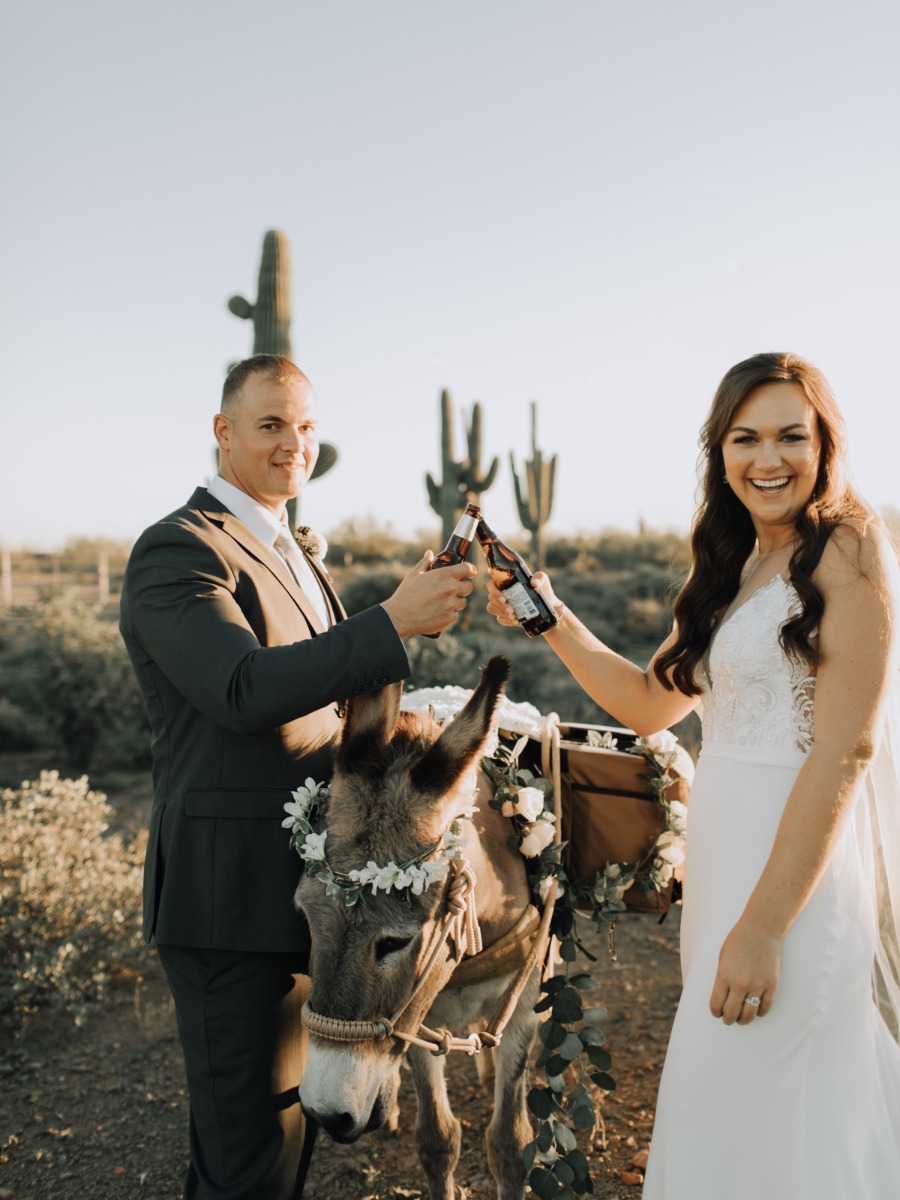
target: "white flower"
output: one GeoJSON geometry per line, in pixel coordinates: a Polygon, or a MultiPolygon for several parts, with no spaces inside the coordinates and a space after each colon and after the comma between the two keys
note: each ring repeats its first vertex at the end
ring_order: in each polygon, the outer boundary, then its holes
{"type": "Polygon", "coordinates": [[[668,803],[667,824],[667,828],[674,833],[682,837],[684,836],[686,831],[688,810],[685,805],[678,801],[673,801],[668,803]]]}
{"type": "Polygon", "coordinates": [[[650,752],[654,754],[667,754],[672,753],[676,750],[677,744],[677,738],[669,729],[665,729],[642,739],[643,743],[650,752]]]}
{"type": "Polygon", "coordinates": [[[550,888],[555,876],[551,875],[547,875],[541,879],[538,888],[541,901],[546,904],[549,894],[550,888]]]}
{"type": "Polygon", "coordinates": [[[672,831],[666,831],[660,835],[655,847],[655,855],[673,868],[682,864],[685,856],[683,842],[680,836],[672,831]]]}
{"type": "Polygon", "coordinates": [[[443,879],[446,875],[450,865],[445,859],[436,861],[425,861],[418,868],[414,868],[417,877],[412,886],[412,893],[418,895],[423,893],[432,883],[443,879]]]}
{"type": "Polygon", "coordinates": [[[552,820],[539,820],[527,828],[520,845],[520,851],[526,857],[536,857],[548,846],[553,842],[555,835],[555,829],[552,820]]]}
{"type": "Polygon", "coordinates": [[[377,869],[375,876],[371,881],[372,894],[376,894],[380,888],[388,893],[394,885],[395,880],[400,872],[397,864],[392,861],[382,867],[377,869]]]}
{"type": "Polygon", "coordinates": [[[294,825],[306,817],[307,807],[299,802],[289,802],[284,804],[284,811],[289,814],[281,823],[283,828],[293,830],[294,825]]]}
{"type": "Polygon", "coordinates": [[[537,820],[541,815],[544,809],[544,795],[537,787],[528,786],[516,789],[503,803],[501,809],[502,815],[509,817],[522,816],[529,822],[537,820]]]}
{"type": "Polygon", "coordinates": [[[296,541],[302,550],[321,561],[325,559],[328,547],[327,541],[322,533],[312,530],[309,526],[303,525],[297,528],[294,535],[296,541]]]}
{"type": "Polygon", "coordinates": [[[327,830],[320,833],[310,832],[298,848],[299,856],[306,861],[325,861],[325,841],[327,837],[327,830]]]}
{"type": "Polygon", "coordinates": [[[693,782],[695,771],[695,767],[692,758],[682,746],[678,745],[674,751],[675,756],[671,766],[672,770],[689,784],[693,782]]]}

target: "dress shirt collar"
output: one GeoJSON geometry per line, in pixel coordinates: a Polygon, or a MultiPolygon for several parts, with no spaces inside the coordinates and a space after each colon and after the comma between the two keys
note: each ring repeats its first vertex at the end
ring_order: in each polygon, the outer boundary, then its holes
{"type": "Polygon", "coordinates": [[[208,492],[227,507],[232,514],[240,520],[263,545],[270,549],[274,547],[275,541],[280,532],[287,527],[285,522],[269,509],[219,475],[216,475],[207,488],[208,492]]]}

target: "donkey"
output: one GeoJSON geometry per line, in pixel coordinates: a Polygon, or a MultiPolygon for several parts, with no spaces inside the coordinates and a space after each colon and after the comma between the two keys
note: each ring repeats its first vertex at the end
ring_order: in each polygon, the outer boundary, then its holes
{"type": "MultiPolygon", "coordinates": [[[[460,1154],[461,1127],[449,1108],[442,1052],[462,1045],[448,1030],[484,1026],[518,972],[521,993],[495,1050],[494,1112],[486,1136],[488,1160],[500,1200],[519,1200],[524,1194],[523,1148],[533,1137],[525,1103],[527,1062],[539,1019],[533,1011],[540,987],[539,949],[509,936],[512,930],[536,926],[522,855],[510,845],[508,820],[488,804],[493,786],[478,766],[509,671],[507,660],[491,658],[474,693],[455,719],[443,729],[429,716],[399,713],[401,685],[354,697],[349,703],[328,802],[326,851],[329,867],[340,879],[368,863],[409,863],[438,845],[459,813],[472,812],[462,820],[464,871],[454,869],[418,894],[366,891],[350,906],[307,867],[294,897],[312,929],[312,988],[303,1016],[311,1034],[307,1066],[299,1094],[303,1108],[337,1142],[351,1142],[382,1125],[395,1108],[402,1055],[408,1051],[418,1102],[416,1141],[431,1200],[454,1200],[453,1172],[460,1154]],[[441,941],[447,906],[473,876],[478,884],[457,907],[478,920],[484,952],[461,966],[463,913],[451,938],[441,941]],[[492,956],[499,965],[467,982],[464,971],[492,956]],[[425,1018],[446,1027],[424,1044],[417,1032],[425,1018]],[[513,954],[493,953],[512,946],[513,954]]],[[[480,1048],[482,1034],[468,1037],[469,1051],[480,1048]]]]}

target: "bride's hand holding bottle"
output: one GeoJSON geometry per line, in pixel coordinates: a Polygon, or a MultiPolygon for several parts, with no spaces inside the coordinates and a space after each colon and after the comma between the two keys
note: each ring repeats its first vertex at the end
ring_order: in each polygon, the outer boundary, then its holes
{"type": "MultiPolygon", "coordinates": [[[[489,600],[486,610],[496,617],[500,624],[509,627],[515,627],[520,624],[506,598],[489,576],[487,583],[489,600]]],[[[560,618],[565,611],[565,605],[556,597],[548,576],[542,571],[538,571],[531,577],[530,582],[531,587],[541,592],[547,602],[560,618]]]]}

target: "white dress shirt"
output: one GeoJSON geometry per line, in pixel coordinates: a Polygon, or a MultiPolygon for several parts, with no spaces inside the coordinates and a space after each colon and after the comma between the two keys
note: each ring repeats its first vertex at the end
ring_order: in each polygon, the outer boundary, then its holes
{"type": "Polygon", "coordinates": [[[326,630],[333,623],[318,579],[290,532],[286,522],[280,519],[271,511],[218,474],[207,487],[208,492],[228,508],[272,554],[282,570],[286,571],[301,588],[318,613],[326,630]]]}

